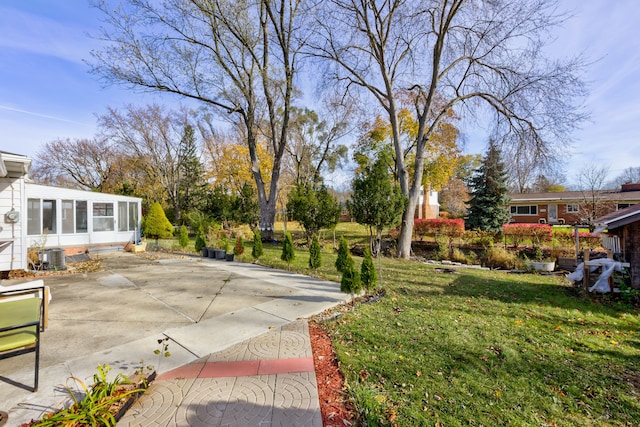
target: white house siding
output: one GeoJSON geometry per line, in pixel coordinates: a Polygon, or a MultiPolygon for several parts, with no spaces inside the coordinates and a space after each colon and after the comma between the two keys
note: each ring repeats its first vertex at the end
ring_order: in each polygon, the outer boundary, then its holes
{"type": "MultiPolygon", "coordinates": [[[[130,241],[134,241],[136,235],[139,231],[141,215],[141,199],[138,198],[55,187],[26,183],[26,200],[40,200],[40,215],[43,214],[43,203],[55,204],[55,221],[51,221],[53,230],[43,230],[41,225],[38,234],[33,228],[26,233],[28,247],[36,246],[48,248],[61,247],[86,247],[124,244],[130,241]],[[86,230],[76,231],[76,202],[86,202],[86,230]],[[94,209],[102,203],[112,204],[113,210],[102,216],[94,215],[94,209]],[[73,202],[73,209],[65,211],[70,212],[75,216],[70,219],[63,211],[63,202],[73,202]],[[127,211],[124,219],[127,223],[122,223],[122,219],[119,213],[119,203],[126,203],[127,211]],[[129,221],[129,205],[134,206],[135,221],[129,221]],[[101,231],[94,228],[100,224],[106,224],[113,230],[101,231]]],[[[33,220],[31,224],[37,224],[33,220]]]]}
{"type": "Polygon", "coordinates": [[[24,179],[20,178],[0,178],[0,271],[5,271],[22,269],[26,269],[26,263],[25,236],[23,233],[23,226],[26,222],[26,216],[22,208],[22,204],[24,192],[24,179]],[[20,216],[16,223],[10,220],[5,215],[13,209],[18,212],[20,216]]]}

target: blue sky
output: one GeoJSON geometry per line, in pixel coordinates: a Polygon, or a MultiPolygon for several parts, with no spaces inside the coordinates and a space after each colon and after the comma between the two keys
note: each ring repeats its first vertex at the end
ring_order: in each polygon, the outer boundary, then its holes
{"type": "MultiPolygon", "coordinates": [[[[177,98],[132,92],[119,87],[104,88],[94,75],[88,74],[88,66],[82,61],[90,59],[90,50],[98,44],[87,35],[96,33],[100,17],[97,11],[89,7],[87,0],[0,0],[0,132],[0,150],[34,156],[43,143],[59,138],[92,138],[96,131],[96,117],[104,113],[107,106],[121,107],[127,103],[142,105],[154,101],[175,103],[177,98]]],[[[640,166],[640,39],[637,28],[640,22],[640,11],[636,0],[561,0],[561,7],[574,11],[575,17],[558,30],[552,47],[554,55],[569,56],[583,52],[594,61],[584,78],[589,82],[591,94],[585,102],[592,118],[573,134],[574,146],[567,149],[568,167],[566,171],[567,181],[572,183],[579,168],[586,163],[600,163],[609,167],[611,171],[609,178],[613,178],[626,168],[640,166]]],[[[486,142],[484,138],[469,134],[466,146],[466,152],[482,153],[486,142]]]]}

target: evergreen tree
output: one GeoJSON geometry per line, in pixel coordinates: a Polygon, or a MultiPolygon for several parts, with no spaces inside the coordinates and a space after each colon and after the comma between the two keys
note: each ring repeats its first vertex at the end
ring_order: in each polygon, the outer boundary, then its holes
{"type": "Polygon", "coordinates": [[[178,199],[176,209],[176,220],[181,219],[182,214],[201,209],[205,206],[207,193],[207,184],[204,177],[204,168],[198,155],[198,148],[196,142],[194,128],[190,125],[185,125],[183,132],[183,136],[180,143],[178,164],[179,163],[178,199]]]}
{"type": "Polygon", "coordinates": [[[199,252],[203,249],[202,248],[206,247],[205,234],[202,226],[199,226],[198,230],[196,234],[195,245],[195,249],[198,253],[199,252]]]}
{"type": "Polygon", "coordinates": [[[253,244],[252,253],[252,257],[256,260],[258,260],[263,254],[263,247],[262,242],[261,235],[260,231],[257,228],[254,232],[253,244]]]}
{"type": "Polygon", "coordinates": [[[181,248],[185,248],[187,247],[189,243],[189,239],[187,227],[183,224],[180,228],[179,239],[179,244],[181,248]]]}
{"type": "Polygon", "coordinates": [[[156,202],[150,206],[149,211],[144,218],[143,225],[143,231],[144,235],[151,238],[155,238],[157,246],[158,240],[160,238],[172,237],[173,233],[173,227],[167,218],[163,209],[159,202],[156,202]]]}
{"type": "Polygon", "coordinates": [[[290,232],[286,232],[284,241],[282,249],[281,260],[287,262],[289,269],[291,261],[295,258],[295,253],[291,234],[290,232]]]}
{"type": "MultiPolygon", "coordinates": [[[[353,190],[351,200],[347,202],[347,207],[353,218],[360,224],[368,225],[371,231],[376,230],[376,240],[375,253],[379,254],[379,245],[384,227],[396,226],[399,222],[406,203],[406,198],[401,192],[399,186],[392,183],[388,172],[387,163],[382,155],[376,162],[363,168],[361,173],[354,178],[352,186],[353,190]]],[[[370,237],[373,243],[372,233],[370,237]]]]}
{"type": "Polygon", "coordinates": [[[322,185],[318,188],[309,183],[305,183],[296,185],[289,196],[287,204],[287,211],[293,219],[299,222],[304,228],[308,243],[311,237],[321,229],[326,228],[333,228],[338,223],[341,207],[339,203],[329,192],[326,187],[322,185]]]}
{"type": "Polygon", "coordinates": [[[352,297],[362,289],[362,285],[360,275],[355,266],[354,260],[349,250],[347,248],[347,255],[345,259],[344,266],[342,271],[341,286],[341,292],[350,293],[352,297]]]}
{"type": "Polygon", "coordinates": [[[309,267],[314,271],[321,266],[321,249],[318,238],[317,234],[314,234],[312,240],[309,251],[310,255],[309,260],[309,267]]]}
{"type": "Polygon", "coordinates": [[[476,171],[470,182],[472,198],[469,202],[469,214],[466,223],[467,227],[472,230],[481,230],[497,233],[501,231],[503,224],[509,221],[510,215],[507,209],[509,203],[507,181],[507,176],[500,152],[494,141],[490,141],[489,146],[480,166],[476,171]]]}
{"type": "Polygon", "coordinates": [[[362,285],[368,292],[372,291],[376,285],[377,277],[370,248],[365,246],[364,258],[361,267],[361,272],[360,274],[362,285]]]}
{"type": "Polygon", "coordinates": [[[343,273],[346,265],[349,254],[348,242],[343,235],[340,239],[338,250],[337,258],[335,262],[335,266],[338,272],[343,273]]]}

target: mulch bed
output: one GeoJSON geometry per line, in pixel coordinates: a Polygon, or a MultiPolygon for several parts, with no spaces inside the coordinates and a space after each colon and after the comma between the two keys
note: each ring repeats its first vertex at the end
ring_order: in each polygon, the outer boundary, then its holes
{"type": "Polygon", "coordinates": [[[338,362],[335,355],[332,342],[328,333],[322,325],[316,322],[309,321],[309,329],[319,396],[320,405],[324,427],[339,427],[350,426],[354,424],[353,409],[347,398],[344,388],[344,378],[338,367],[338,362]]]}

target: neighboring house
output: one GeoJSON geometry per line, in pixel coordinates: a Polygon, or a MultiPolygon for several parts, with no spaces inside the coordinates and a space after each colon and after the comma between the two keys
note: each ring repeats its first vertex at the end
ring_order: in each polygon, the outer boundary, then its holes
{"type": "Polygon", "coordinates": [[[28,269],[28,252],[31,247],[40,250],[50,248],[60,248],[69,253],[77,253],[101,246],[123,245],[139,236],[141,213],[141,198],[130,197],[34,184],[27,178],[32,161],[27,157],[0,151],[0,213],[2,217],[0,224],[0,272],[13,270],[28,269]]]}
{"type": "Polygon", "coordinates": [[[425,195],[425,187],[421,187],[419,200],[417,205],[416,210],[414,217],[422,219],[431,219],[438,218],[440,214],[440,205],[438,201],[438,192],[428,189],[425,195]]]}
{"type": "Polygon", "coordinates": [[[618,211],[613,212],[596,219],[596,226],[602,229],[606,229],[608,233],[618,237],[619,243],[620,251],[624,260],[630,264],[631,283],[633,288],[640,289],[640,203],[618,211]]]}
{"type": "MultiPolygon", "coordinates": [[[[425,192],[424,187],[421,187],[419,199],[416,208],[414,218],[427,219],[431,219],[438,218],[440,214],[440,205],[438,201],[438,191],[428,190],[425,197],[425,192]]],[[[342,207],[339,221],[344,222],[352,221],[351,215],[346,208],[344,201],[340,200],[342,207]]]]}
{"type": "Polygon", "coordinates": [[[593,222],[597,217],[629,207],[640,202],[640,184],[623,184],[620,190],[604,190],[595,192],[587,191],[554,192],[544,193],[519,193],[510,195],[511,200],[509,206],[512,217],[510,222],[523,223],[573,224],[593,222]]]}

